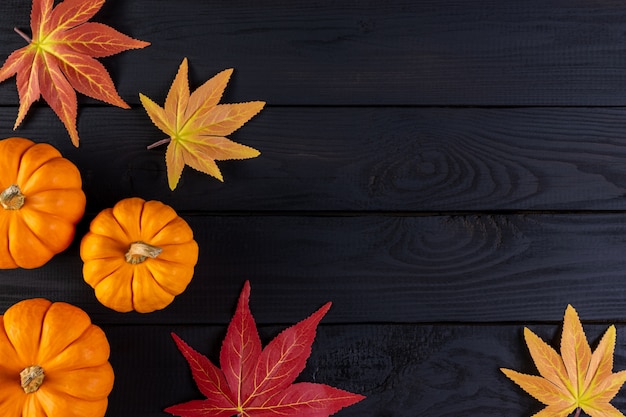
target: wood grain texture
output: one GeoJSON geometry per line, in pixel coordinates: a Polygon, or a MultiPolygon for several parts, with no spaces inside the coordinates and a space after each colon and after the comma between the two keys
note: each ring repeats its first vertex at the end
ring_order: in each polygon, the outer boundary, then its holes
{"type": "MultiPolygon", "coordinates": [[[[520,389],[498,370],[503,367],[531,374],[537,373],[523,340],[523,327],[519,325],[497,326],[367,325],[324,325],[325,319],[318,330],[309,362],[298,380],[328,384],[365,395],[367,399],[338,413],[336,417],[368,416],[379,417],[404,417],[427,416],[456,417],[460,415],[527,417],[542,408],[541,404],[520,389]]],[[[170,337],[170,332],[175,332],[194,348],[218,364],[219,349],[226,330],[224,326],[179,326],[135,327],[115,326],[104,327],[113,351],[111,362],[117,373],[117,381],[110,398],[109,414],[113,416],[132,415],[139,417],[165,416],[160,411],[170,405],[203,397],[193,383],[188,367],[170,337]]],[[[529,325],[533,331],[557,349],[561,322],[547,325],[529,325]]],[[[592,325],[584,323],[584,309],[579,309],[588,338],[593,345],[609,325],[592,325]]],[[[285,327],[262,327],[260,331],[265,344],[285,327]]],[[[619,348],[613,366],[615,371],[626,368],[626,357],[619,348]]],[[[617,347],[626,344],[626,326],[617,325],[617,347]]],[[[623,410],[626,403],[619,395],[612,403],[623,410]]]]}
{"type": "MultiPolygon", "coordinates": [[[[618,0],[595,1],[491,0],[472,3],[455,0],[391,0],[382,5],[374,0],[310,1],[266,0],[262,6],[250,1],[145,0],[140,1],[109,0],[94,20],[109,24],[130,35],[153,43],[148,49],[124,53],[107,59],[106,63],[124,99],[137,103],[139,90],[154,98],[164,97],[183,55],[189,57],[193,80],[198,83],[225,68],[236,68],[235,80],[228,94],[239,100],[266,100],[272,104],[467,105],[625,105],[626,85],[623,69],[626,65],[626,5],[618,0]]],[[[0,60],[25,43],[12,30],[14,26],[28,29],[29,1],[5,0],[0,5],[0,60]]],[[[3,83],[0,87],[0,104],[13,104],[16,100],[14,83],[3,83]]]]}
{"type": "MultiPolygon", "coordinates": [[[[28,295],[43,295],[82,306],[98,323],[154,324],[159,323],[227,323],[244,280],[251,280],[257,321],[264,324],[293,322],[330,300],[335,304],[325,320],[329,323],[512,322],[560,320],[563,306],[571,303],[585,310],[589,320],[626,320],[626,282],[623,278],[626,267],[626,221],[621,214],[592,215],[503,215],[401,217],[381,216],[186,216],[200,246],[200,255],[194,278],[186,291],[164,310],[147,315],[115,313],[101,306],[82,279],[77,243],[42,268],[28,271],[18,270],[0,271],[0,280],[3,284],[0,306],[2,310],[28,295]]],[[[87,227],[84,222],[77,232],[80,237],[87,227]]]]}
{"type": "Polygon", "coordinates": [[[252,160],[219,162],[225,177],[224,183],[185,167],[179,187],[172,193],[166,185],[165,146],[148,151],[146,146],[164,137],[141,107],[129,110],[89,107],[82,109],[78,125],[82,140],[80,149],[73,148],[62,125],[47,107],[35,108],[24,126],[15,131],[11,130],[16,108],[0,108],[0,135],[4,137],[18,134],[55,145],[80,168],[88,198],[88,211],[95,212],[113,205],[121,197],[138,195],[148,199],[159,199],[182,211],[196,212],[259,211],[392,211],[417,212],[523,210],[626,210],[626,110],[622,108],[519,108],[515,109],[351,108],[269,107],[231,136],[235,140],[261,150],[261,156],[252,160]]]}
{"type": "MultiPolygon", "coordinates": [[[[330,300],[334,305],[323,321],[302,380],[322,382],[367,395],[368,399],[336,416],[385,417],[530,416],[542,406],[499,373],[499,366],[536,373],[521,335],[524,324],[555,345],[566,304],[577,307],[590,340],[595,341],[611,322],[619,324],[615,369],[626,369],[626,106],[626,3],[621,0],[489,0],[478,2],[450,0],[336,0],[229,0],[108,0],[94,19],[153,45],[102,59],[131,110],[120,110],[81,96],[78,123],[82,147],[74,149],[63,127],[45,103],[37,102],[17,132],[11,131],[19,103],[14,78],[0,84],[0,137],[18,135],[55,145],[80,168],[89,205],[71,247],[38,270],[0,270],[0,312],[24,298],[40,297],[69,302],[84,309],[108,334],[116,380],[107,417],[164,417],[163,407],[201,397],[169,335],[173,330],[214,361],[244,279],[252,283],[251,307],[265,341],[330,300]],[[82,279],[78,245],[95,213],[130,195],[160,200],[174,207],[192,226],[202,253],[191,286],[165,310],[149,314],[118,314],[101,306],[82,279]],[[162,103],[183,56],[189,57],[192,89],[225,68],[236,68],[223,102],[266,100],[269,106],[231,138],[261,150],[259,159],[223,162],[224,184],[187,168],[175,193],[167,188],[163,147],[148,151],[144,147],[163,137],[139,105],[139,91],[162,103]]],[[[0,61],[25,43],[12,28],[28,29],[30,0],[3,0],[0,4],[0,61]]],[[[624,392],[612,403],[626,410],[624,392]]]]}

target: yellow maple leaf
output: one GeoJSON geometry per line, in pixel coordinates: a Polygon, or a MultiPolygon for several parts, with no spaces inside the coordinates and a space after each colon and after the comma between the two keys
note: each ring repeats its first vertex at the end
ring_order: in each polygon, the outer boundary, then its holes
{"type": "Polygon", "coordinates": [[[140,93],[140,100],[153,123],[170,137],[152,144],[150,148],[169,142],[166,152],[166,161],[169,187],[174,190],[177,185],[185,165],[223,181],[222,175],[215,161],[223,160],[252,158],[261,154],[258,150],[235,142],[225,137],[239,128],[258,113],[266,103],[261,101],[227,104],[218,104],[221,98],[233,70],[228,68],[207,81],[192,93],[190,93],[188,78],[188,63],[186,57],[181,64],[162,107],[144,95],[140,93]]]}
{"type": "Polygon", "coordinates": [[[579,318],[574,308],[569,304],[565,312],[561,342],[561,355],[526,327],[524,331],[524,336],[532,358],[541,376],[523,374],[509,369],[500,368],[504,374],[532,396],[547,406],[532,417],[565,417],[575,411],[577,416],[583,411],[591,417],[624,417],[624,415],[610,403],[626,380],[626,371],[612,373],[616,332],[615,325],[610,325],[593,353],[587,340],[579,318]]]}

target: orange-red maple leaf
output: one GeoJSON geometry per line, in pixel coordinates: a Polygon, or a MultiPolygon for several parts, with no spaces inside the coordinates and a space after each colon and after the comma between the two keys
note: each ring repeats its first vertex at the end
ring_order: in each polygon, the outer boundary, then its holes
{"type": "Polygon", "coordinates": [[[188,63],[186,57],[181,64],[166,98],[165,105],[161,107],[144,95],[140,94],[141,101],[153,123],[169,137],[150,146],[149,148],[169,142],[166,152],[166,161],[169,187],[173,191],[177,185],[185,165],[223,181],[222,175],[215,161],[223,160],[252,158],[261,154],[258,150],[235,142],[225,137],[239,128],[264,108],[265,102],[257,101],[229,104],[218,104],[233,71],[229,69],[222,71],[206,82],[191,94],[188,79],[188,63]]]}
{"type": "Polygon", "coordinates": [[[178,347],[189,363],[193,377],[201,393],[206,396],[206,400],[196,400],[169,407],[164,410],[171,414],[184,417],[230,417],[236,415],[240,417],[327,417],[341,409],[360,401],[366,397],[322,384],[305,382],[293,383],[305,366],[310,353],[318,324],[330,307],[328,303],[304,320],[283,331],[266,346],[262,348],[255,322],[249,308],[250,284],[246,282],[240,296],[234,316],[229,325],[220,353],[220,369],[204,356],[192,349],[176,335],[172,335],[178,347]]]}
{"type": "Polygon", "coordinates": [[[626,380],[626,371],[612,373],[614,348],[616,340],[616,330],[614,325],[610,326],[601,339],[595,351],[592,353],[578,316],[574,308],[569,304],[565,312],[561,343],[561,355],[526,327],[524,331],[524,336],[533,360],[541,376],[528,375],[507,369],[501,369],[506,375],[528,393],[547,406],[533,417],[565,417],[575,411],[579,415],[581,409],[591,417],[623,417],[625,416],[609,402],[617,393],[626,380]]]}
{"type": "Polygon", "coordinates": [[[11,53],[0,70],[0,83],[16,74],[18,92],[20,99],[20,104],[14,130],[20,125],[33,102],[43,97],[64,124],[74,145],[78,146],[79,138],[76,126],[77,108],[77,99],[75,90],[87,96],[124,108],[129,107],[118,94],[112,80],[104,66],[95,59],[115,54],[129,49],[142,48],[149,45],[149,43],[133,39],[104,24],[92,22],[88,22],[101,8],[106,0],[65,0],[54,7],[54,0],[33,0],[31,15],[31,23],[32,39],[24,38],[30,41],[28,45],[11,53]]]}

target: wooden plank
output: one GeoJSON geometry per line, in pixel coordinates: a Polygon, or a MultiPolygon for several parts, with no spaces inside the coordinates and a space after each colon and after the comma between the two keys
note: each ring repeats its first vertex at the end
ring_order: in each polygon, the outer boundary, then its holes
{"type": "MultiPolygon", "coordinates": [[[[236,71],[227,98],[238,100],[264,99],[273,104],[314,104],[541,105],[624,105],[626,44],[622,36],[626,28],[626,4],[615,0],[598,3],[581,0],[547,2],[542,0],[487,0],[477,4],[455,0],[389,0],[383,5],[376,0],[310,1],[265,1],[262,6],[247,0],[222,2],[189,0],[132,2],[121,0],[109,0],[94,20],[106,23],[130,35],[153,43],[144,50],[127,52],[105,60],[124,99],[137,104],[139,90],[157,99],[163,98],[184,55],[190,59],[193,85],[197,85],[222,69],[234,67],[236,71]]],[[[11,0],[0,3],[0,60],[26,43],[11,30],[15,26],[28,30],[30,2],[11,0]]],[[[0,104],[14,104],[17,100],[14,81],[0,84],[0,104]]]]}
{"type": "Polygon", "coordinates": [[[144,315],[115,313],[99,305],[89,287],[81,279],[81,265],[78,259],[78,239],[85,234],[87,218],[78,229],[76,243],[41,269],[0,271],[0,308],[4,309],[23,298],[44,296],[77,304],[102,323],[224,323],[228,321],[244,280],[252,281],[254,313],[260,323],[296,322],[328,301],[335,303],[326,321],[330,323],[396,322],[494,322],[540,320],[559,320],[564,305],[571,303],[585,310],[589,320],[626,320],[625,241],[626,223],[622,214],[571,215],[494,215],[407,217],[381,216],[186,216],[200,246],[200,257],[194,278],[185,292],[163,311],[144,315]]]}
{"type": "Polygon", "coordinates": [[[251,160],[221,162],[225,183],[185,167],[179,187],[172,193],[166,184],[165,146],[148,151],[144,148],[164,136],[150,121],[143,109],[84,108],[79,116],[79,129],[83,141],[79,150],[73,147],[62,125],[48,108],[38,108],[15,133],[11,128],[17,109],[0,107],[0,135],[4,137],[17,134],[54,144],[81,169],[88,198],[88,211],[94,213],[117,202],[119,198],[136,195],[163,201],[182,211],[205,212],[240,211],[395,211],[418,212],[520,210],[626,210],[626,108],[441,109],[425,108],[268,108],[231,136],[235,140],[259,149],[262,156],[251,160]]]}
{"type": "MultiPolygon", "coordinates": [[[[378,416],[410,417],[419,416],[453,416],[466,415],[523,417],[531,415],[542,408],[541,404],[520,389],[499,371],[500,366],[526,373],[537,374],[523,340],[521,325],[494,326],[364,325],[345,325],[329,326],[322,324],[319,328],[307,366],[298,380],[327,384],[365,395],[365,400],[336,414],[337,417],[378,416]]],[[[157,417],[163,408],[177,403],[203,398],[193,383],[187,364],[177,350],[169,335],[173,330],[194,348],[218,364],[219,349],[226,327],[190,326],[105,326],[112,348],[111,362],[117,373],[116,384],[110,398],[108,416],[132,415],[139,417],[157,417]]],[[[548,325],[529,325],[532,330],[557,349],[561,326],[556,323],[548,325]]],[[[589,340],[594,344],[609,325],[583,324],[589,340]]],[[[261,333],[265,344],[283,327],[262,327],[261,333]]],[[[617,326],[617,347],[626,344],[626,327],[622,324],[617,326]]],[[[616,371],[626,368],[626,358],[618,350],[614,365],[616,371]]],[[[619,396],[611,402],[621,410],[626,409],[625,396],[619,396]]]]}

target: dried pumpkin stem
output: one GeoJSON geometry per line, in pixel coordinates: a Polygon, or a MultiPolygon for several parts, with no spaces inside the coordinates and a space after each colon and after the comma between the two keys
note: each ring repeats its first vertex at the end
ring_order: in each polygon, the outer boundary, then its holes
{"type": "Polygon", "coordinates": [[[133,264],[138,264],[145,261],[146,259],[150,258],[154,259],[162,252],[162,248],[151,245],[141,241],[131,243],[129,250],[125,255],[126,262],[133,264]]]}
{"type": "Polygon", "coordinates": [[[21,385],[25,393],[32,393],[38,390],[43,382],[45,376],[44,371],[42,367],[38,365],[33,365],[26,368],[20,372],[20,377],[21,385]]]}
{"type": "Polygon", "coordinates": [[[23,205],[25,201],[25,196],[21,192],[20,188],[15,184],[10,186],[6,189],[0,193],[0,203],[4,209],[11,210],[16,210],[20,209],[23,205]]]}

